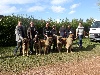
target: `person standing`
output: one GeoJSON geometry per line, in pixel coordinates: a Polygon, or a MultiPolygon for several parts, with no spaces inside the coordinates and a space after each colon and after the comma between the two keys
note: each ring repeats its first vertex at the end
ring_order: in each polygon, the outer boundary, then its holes
{"type": "Polygon", "coordinates": [[[34,36],[38,34],[37,29],[34,24],[35,23],[31,21],[30,24],[30,25],[27,30],[27,36],[29,40],[29,42],[30,46],[29,44],[30,50],[30,54],[33,54],[33,47],[34,41],[32,40],[36,37],[34,36]]]}
{"type": "Polygon", "coordinates": [[[53,42],[53,50],[57,49],[57,37],[54,35],[58,35],[57,34],[56,26],[54,24],[52,27],[51,34],[52,32],[53,42]]]}
{"type": "Polygon", "coordinates": [[[79,24],[76,30],[76,39],[78,36],[79,40],[78,46],[81,48],[82,48],[82,41],[84,34],[85,30],[84,32],[84,28],[81,22],[79,22],[79,24]]]}
{"type": "Polygon", "coordinates": [[[66,37],[65,33],[66,35],[66,29],[63,24],[61,28],[60,26],[59,32],[61,37],[62,36],[64,39],[66,37]]]}
{"type": "Polygon", "coordinates": [[[18,54],[17,53],[17,51],[20,47],[20,56],[22,53],[22,41],[25,36],[25,31],[24,26],[23,26],[21,21],[18,21],[18,24],[15,29],[16,40],[17,44],[16,48],[14,50],[14,55],[18,54]]]}
{"type": "MultiPolygon", "coordinates": [[[[53,29],[49,26],[50,24],[51,23],[47,22],[45,27],[43,29],[43,33],[45,41],[47,38],[48,37],[52,37],[51,29],[53,29]]],[[[49,51],[50,53],[52,43],[51,42],[49,49],[48,53],[49,51]]]]}

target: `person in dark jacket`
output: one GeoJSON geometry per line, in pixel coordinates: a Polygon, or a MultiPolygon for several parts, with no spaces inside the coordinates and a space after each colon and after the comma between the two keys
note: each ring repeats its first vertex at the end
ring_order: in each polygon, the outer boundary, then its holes
{"type": "Polygon", "coordinates": [[[56,26],[54,24],[52,27],[51,34],[52,32],[53,42],[53,50],[57,49],[57,37],[54,35],[58,35],[57,34],[56,26]]]}
{"type": "Polygon", "coordinates": [[[17,44],[16,48],[14,50],[14,55],[16,55],[18,49],[20,48],[20,56],[22,53],[22,41],[24,37],[25,39],[25,27],[23,26],[21,21],[18,21],[18,24],[15,29],[16,40],[17,44]]]}
{"type": "Polygon", "coordinates": [[[30,54],[33,54],[33,47],[34,41],[32,40],[36,37],[34,36],[38,34],[38,33],[37,29],[32,21],[31,20],[30,25],[27,30],[27,35],[29,40],[30,38],[29,44],[30,42],[30,47],[29,45],[30,49],[30,54]]]}
{"type": "MultiPolygon", "coordinates": [[[[70,24],[67,26],[66,32],[66,36],[68,39],[69,34],[74,34],[74,30],[72,28],[70,24]]],[[[73,38],[74,40],[74,37],[73,38]]]]}
{"type": "Polygon", "coordinates": [[[60,36],[62,36],[64,38],[66,33],[66,29],[63,24],[62,27],[61,26],[59,30],[60,36]]]}
{"type": "MultiPolygon", "coordinates": [[[[52,37],[51,29],[53,29],[48,25],[50,25],[49,22],[47,22],[45,27],[43,29],[43,33],[45,41],[47,38],[48,37],[52,37]]],[[[52,43],[51,45],[50,43],[49,51],[47,52],[50,52],[51,48],[52,43]]]]}
{"type": "Polygon", "coordinates": [[[51,29],[51,27],[50,27],[48,22],[47,21],[45,28],[44,26],[43,31],[44,38],[45,40],[47,35],[49,37],[52,36],[51,29]]]}

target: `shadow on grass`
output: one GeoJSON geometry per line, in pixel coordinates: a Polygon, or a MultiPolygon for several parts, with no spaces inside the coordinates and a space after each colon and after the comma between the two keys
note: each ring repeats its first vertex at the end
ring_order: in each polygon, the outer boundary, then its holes
{"type": "Polygon", "coordinates": [[[100,45],[100,44],[92,44],[90,45],[89,43],[89,45],[85,47],[83,46],[82,48],[76,47],[74,47],[73,52],[86,51],[90,51],[98,45],[100,45]]]}
{"type": "Polygon", "coordinates": [[[16,58],[20,56],[21,56],[23,55],[19,55],[13,56],[15,55],[8,55],[10,56],[7,55],[5,56],[1,56],[0,59],[4,59],[11,58],[16,58]]]}

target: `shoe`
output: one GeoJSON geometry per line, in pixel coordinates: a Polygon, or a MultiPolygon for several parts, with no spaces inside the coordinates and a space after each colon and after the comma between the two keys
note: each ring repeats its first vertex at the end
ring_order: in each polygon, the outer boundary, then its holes
{"type": "Polygon", "coordinates": [[[78,43],[77,47],[80,47],[78,43]]]}
{"type": "Polygon", "coordinates": [[[79,46],[79,48],[84,48],[81,46],[79,46]]]}

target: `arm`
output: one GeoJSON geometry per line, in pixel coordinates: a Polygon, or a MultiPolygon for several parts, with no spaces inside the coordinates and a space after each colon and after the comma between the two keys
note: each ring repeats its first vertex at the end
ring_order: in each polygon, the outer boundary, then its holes
{"type": "Polygon", "coordinates": [[[30,28],[28,28],[27,31],[27,37],[30,38],[30,28]]]}
{"type": "Polygon", "coordinates": [[[76,30],[76,39],[78,35],[78,27],[76,30]]]}
{"type": "Polygon", "coordinates": [[[43,34],[45,37],[45,28],[43,28],[43,34]]]}
{"type": "Polygon", "coordinates": [[[35,29],[35,35],[38,35],[38,31],[36,26],[35,29]]]}

